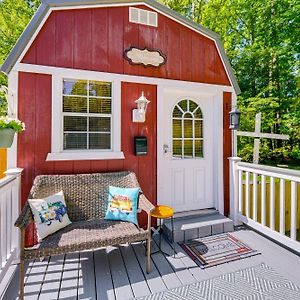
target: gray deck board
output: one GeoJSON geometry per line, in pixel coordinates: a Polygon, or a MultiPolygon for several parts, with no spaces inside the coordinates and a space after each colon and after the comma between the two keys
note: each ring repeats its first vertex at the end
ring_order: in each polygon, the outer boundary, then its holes
{"type": "Polygon", "coordinates": [[[96,279],[95,278],[96,286],[97,298],[103,300],[115,300],[115,296],[110,269],[106,249],[101,249],[94,252],[95,273],[96,279]]]}
{"type": "Polygon", "coordinates": [[[167,289],[171,289],[182,285],[182,283],[175,272],[173,270],[166,258],[161,252],[157,252],[157,253],[151,255],[153,261],[156,266],[157,269],[167,288],[167,289]]]}
{"type": "Polygon", "coordinates": [[[94,257],[93,252],[89,251],[90,252],[81,252],[80,255],[79,275],[78,284],[78,299],[96,299],[96,291],[95,286],[96,288],[94,269],[94,257]]]}
{"type": "Polygon", "coordinates": [[[109,261],[112,277],[115,294],[117,300],[124,300],[131,299],[134,297],[132,289],[130,284],[125,266],[122,258],[121,253],[118,247],[115,247],[111,248],[108,254],[109,261]]]}
{"type": "Polygon", "coordinates": [[[41,290],[40,294],[40,298],[44,300],[51,299],[57,299],[60,286],[61,279],[64,261],[65,256],[64,255],[60,255],[58,256],[52,256],[49,261],[43,284],[41,290]]]}
{"type": "Polygon", "coordinates": [[[127,246],[129,247],[120,247],[123,258],[127,271],[127,272],[133,293],[135,297],[142,297],[151,294],[150,290],[148,286],[143,273],[138,262],[131,246],[127,246]]]}
{"type": "MultiPolygon", "coordinates": [[[[184,264],[181,260],[181,257],[176,255],[174,256],[174,251],[170,244],[164,239],[162,239],[162,249],[167,252],[165,253],[171,254],[170,256],[164,255],[166,259],[182,284],[184,285],[193,283],[196,281],[192,274],[189,270],[184,264]]],[[[154,241],[158,244],[157,238],[154,238],[154,241]]]]}
{"type": "MultiPolygon", "coordinates": [[[[145,247],[144,243],[136,243],[96,250],[51,257],[42,261],[37,260],[29,262],[26,272],[25,283],[25,300],[38,299],[42,300],[53,299],[62,299],[66,300],[77,299],[104,300],[122,300],[145,296],[156,292],[207,279],[226,273],[232,272],[264,263],[271,267],[284,277],[291,280],[300,287],[300,257],[285,249],[251,230],[243,230],[230,233],[254,249],[260,251],[260,255],[254,256],[202,270],[183,250],[177,243],[172,244],[162,239],[162,246],[165,251],[172,254],[172,246],[176,252],[175,258],[161,253],[153,254],[151,258],[151,273],[147,274],[145,268],[146,264],[145,247]]],[[[18,273],[8,288],[4,299],[11,300],[17,299],[18,273]]],[[[157,236],[152,243],[152,251],[157,250],[156,241],[157,236]]]]}
{"type": "Polygon", "coordinates": [[[263,260],[264,262],[287,278],[291,280],[299,286],[300,286],[300,257],[278,245],[256,233],[252,231],[241,230],[234,233],[237,238],[242,239],[251,247],[255,247],[261,251],[263,260]]]}
{"type": "Polygon", "coordinates": [[[59,292],[59,296],[58,299],[66,299],[70,300],[73,299],[77,299],[78,284],[79,262],[79,253],[66,254],[63,269],[62,278],[59,292]]]}
{"type": "Polygon", "coordinates": [[[154,293],[168,289],[161,277],[155,265],[151,258],[151,271],[148,275],[146,272],[146,261],[145,250],[144,246],[140,243],[134,243],[132,246],[133,248],[140,265],[147,282],[149,288],[152,293],[154,293]]]}
{"type": "Polygon", "coordinates": [[[43,261],[37,260],[35,260],[30,270],[30,272],[26,279],[26,283],[25,287],[24,292],[26,296],[26,300],[32,300],[37,299],[39,298],[39,294],[44,280],[45,275],[48,265],[49,258],[48,258],[43,261]]]}

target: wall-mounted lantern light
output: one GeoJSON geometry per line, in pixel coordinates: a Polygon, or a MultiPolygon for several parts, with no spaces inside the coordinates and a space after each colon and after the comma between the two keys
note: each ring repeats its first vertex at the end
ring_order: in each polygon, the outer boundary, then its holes
{"type": "Polygon", "coordinates": [[[150,102],[144,95],[144,92],[142,92],[142,94],[139,99],[138,98],[135,102],[137,105],[137,109],[134,109],[132,113],[133,117],[133,122],[145,122],[146,118],[145,117],[147,109],[147,107],[150,102]]]}
{"type": "Polygon", "coordinates": [[[229,112],[230,118],[230,124],[229,128],[233,130],[235,130],[239,129],[240,125],[240,117],[241,113],[238,108],[234,108],[229,112]]]}

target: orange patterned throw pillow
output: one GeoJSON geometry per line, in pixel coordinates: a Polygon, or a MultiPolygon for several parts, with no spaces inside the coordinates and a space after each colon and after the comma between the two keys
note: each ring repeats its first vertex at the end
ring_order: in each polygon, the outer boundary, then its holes
{"type": "Polygon", "coordinates": [[[137,225],[138,224],[137,220],[137,216],[138,198],[140,190],[139,188],[121,188],[117,187],[109,186],[109,190],[108,207],[106,214],[105,219],[110,220],[114,220],[125,221],[133,223],[137,225]]]}

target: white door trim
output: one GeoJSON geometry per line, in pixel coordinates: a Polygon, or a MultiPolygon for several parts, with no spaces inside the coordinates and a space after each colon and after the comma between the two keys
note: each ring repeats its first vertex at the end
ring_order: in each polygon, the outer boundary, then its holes
{"type": "MultiPolygon", "coordinates": [[[[214,94],[211,89],[200,88],[195,84],[194,86],[190,85],[186,87],[188,95],[195,94],[195,97],[201,95],[206,98],[210,98],[212,102],[214,118],[212,133],[213,131],[213,154],[212,152],[213,160],[213,191],[214,205],[216,209],[220,211],[220,213],[224,213],[223,176],[223,90],[215,90],[214,94]]],[[[157,90],[157,196],[158,204],[164,200],[159,198],[162,193],[162,185],[164,184],[163,177],[163,167],[160,163],[160,154],[163,149],[164,140],[163,131],[165,118],[163,108],[164,95],[165,91],[171,88],[174,90],[179,89],[182,93],[182,87],[179,88],[175,86],[163,85],[158,85],[157,90]]]]}

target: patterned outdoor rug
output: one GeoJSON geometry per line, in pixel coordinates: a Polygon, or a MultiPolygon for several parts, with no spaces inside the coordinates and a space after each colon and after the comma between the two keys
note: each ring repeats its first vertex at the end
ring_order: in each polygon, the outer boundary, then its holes
{"type": "Polygon", "coordinates": [[[226,274],[207,280],[176,288],[166,291],[139,298],[141,300],[183,300],[187,299],[192,300],[242,300],[300,300],[300,288],[274,271],[273,269],[262,263],[261,265],[248,268],[235,272],[226,274]]]}
{"type": "Polygon", "coordinates": [[[224,263],[237,260],[259,254],[261,254],[257,251],[252,249],[248,246],[239,240],[228,233],[220,234],[199,239],[191,240],[180,243],[180,245],[189,256],[202,268],[206,268],[210,267],[224,263]]]}

